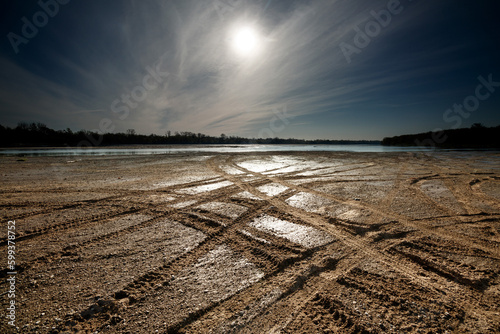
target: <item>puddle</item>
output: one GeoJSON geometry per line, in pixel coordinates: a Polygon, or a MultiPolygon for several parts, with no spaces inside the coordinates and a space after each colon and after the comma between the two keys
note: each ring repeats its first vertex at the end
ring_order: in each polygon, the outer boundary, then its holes
{"type": "Polygon", "coordinates": [[[256,160],[250,160],[238,163],[239,166],[247,170],[258,173],[269,174],[287,173],[292,172],[298,171],[304,169],[304,164],[311,164],[308,162],[283,156],[275,156],[270,159],[256,160]]]}
{"type": "Polygon", "coordinates": [[[210,203],[205,203],[196,207],[196,208],[208,211],[214,213],[218,214],[234,219],[238,218],[242,214],[246,212],[248,208],[236,204],[221,202],[208,202],[210,203]]]}
{"type": "Polygon", "coordinates": [[[309,226],[305,226],[293,223],[264,214],[256,218],[250,223],[248,225],[261,231],[272,234],[276,236],[281,237],[307,248],[312,248],[324,245],[334,241],[334,240],[328,233],[321,231],[309,226]]]}
{"type": "Polygon", "coordinates": [[[288,187],[276,183],[272,183],[270,184],[262,185],[262,186],[255,188],[259,191],[271,197],[275,196],[289,189],[288,187]]]}
{"type": "Polygon", "coordinates": [[[287,164],[280,162],[275,162],[259,160],[250,160],[252,161],[247,161],[239,163],[237,165],[241,167],[252,172],[260,173],[273,170],[280,168],[286,167],[288,165],[287,164]]]}
{"type": "Polygon", "coordinates": [[[176,191],[176,192],[186,194],[199,194],[201,193],[215,190],[233,185],[233,183],[229,181],[224,181],[220,182],[208,184],[197,186],[181,189],[176,191]]]}

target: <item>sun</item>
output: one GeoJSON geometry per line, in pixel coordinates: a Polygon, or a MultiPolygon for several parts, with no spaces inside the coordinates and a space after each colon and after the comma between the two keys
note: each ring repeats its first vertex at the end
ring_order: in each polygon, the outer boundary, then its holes
{"type": "Polygon", "coordinates": [[[233,35],[231,41],[233,50],[240,56],[249,56],[253,55],[258,51],[259,47],[259,36],[255,28],[248,26],[244,26],[238,28],[234,30],[233,35]]]}

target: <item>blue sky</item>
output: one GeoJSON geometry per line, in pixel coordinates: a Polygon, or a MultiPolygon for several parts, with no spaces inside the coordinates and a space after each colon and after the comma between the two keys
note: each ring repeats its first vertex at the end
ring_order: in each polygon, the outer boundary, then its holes
{"type": "Polygon", "coordinates": [[[481,99],[471,112],[445,114],[448,109],[474,95],[480,78],[500,83],[500,23],[498,1],[431,0],[336,0],[203,0],[86,1],[76,0],[42,0],[38,1],[4,1],[1,9],[3,38],[0,47],[0,125],[15,126],[20,122],[42,122],[55,129],[101,129],[122,132],[132,128],[143,134],[183,131],[256,137],[266,136],[314,139],[380,139],[387,136],[469,126],[475,122],[494,127],[500,124],[500,87],[491,86],[492,91],[479,90],[488,98],[481,99]],[[235,49],[238,33],[243,28],[252,30],[253,36],[252,47],[242,53],[235,49]]]}

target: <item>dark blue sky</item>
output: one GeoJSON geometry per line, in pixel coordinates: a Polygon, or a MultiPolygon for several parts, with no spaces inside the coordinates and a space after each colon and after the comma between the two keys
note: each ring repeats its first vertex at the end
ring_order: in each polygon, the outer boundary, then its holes
{"type": "Polygon", "coordinates": [[[500,6],[498,1],[431,0],[337,0],[288,0],[164,0],[122,1],[43,0],[39,1],[3,1],[1,7],[1,26],[3,37],[0,52],[0,125],[15,126],[19,122],[42,122],[55,129],[98,129],[115,132],[134,128],[138,132],[164,134],[167,130],[261,137],[348,139],[380,139],[387,136],[469,126],[475,122],[490,126],[500,125],[500,6]]]}

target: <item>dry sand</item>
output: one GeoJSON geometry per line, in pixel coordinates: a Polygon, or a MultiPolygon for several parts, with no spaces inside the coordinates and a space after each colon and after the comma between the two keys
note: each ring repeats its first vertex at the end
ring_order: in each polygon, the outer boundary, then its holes
{"type": "Polygon", "coordinates": [[[2,237],[0,253],[6,263],[8,220],[16,220],[16,267],[16,330],[7,324],[7,269],[1,272],[0,332],[39,333],[320,333],[500,333],[500,154],[492,152],[474,153],[280,153],[94,157],[75,157],[0,158],[2,237]]]}

